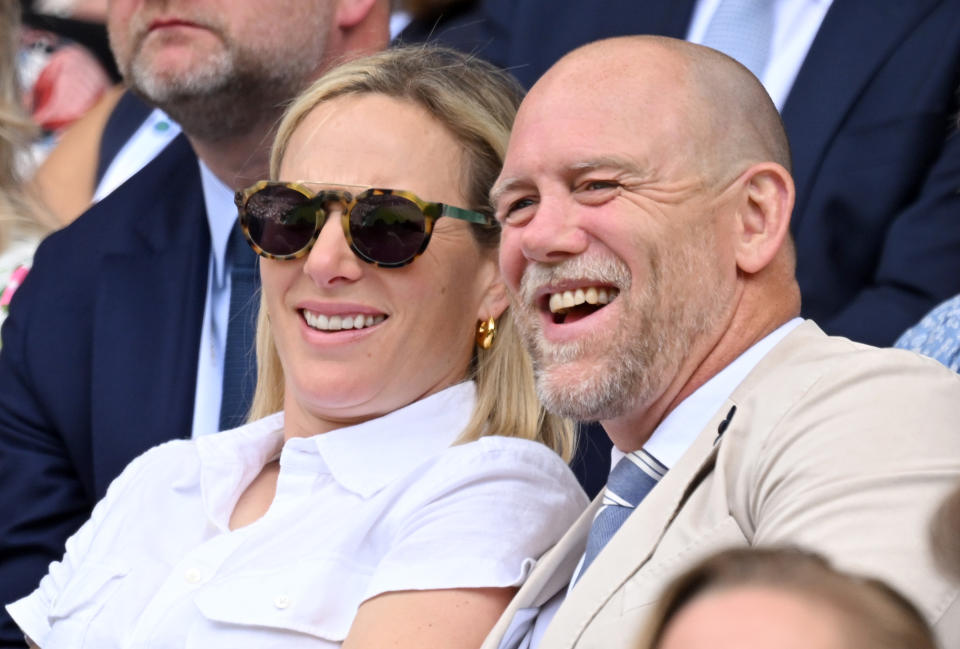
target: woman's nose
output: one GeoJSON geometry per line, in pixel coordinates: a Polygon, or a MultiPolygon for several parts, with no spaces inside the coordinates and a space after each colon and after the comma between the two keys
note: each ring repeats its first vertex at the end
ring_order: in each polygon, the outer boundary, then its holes
{"type": "Polygon", "coordinates": [[[309,275],[318,286],[331,286],[338,283],[355,281],[362,276],[364,263],[350,249],[341,224],[344,209],[338,204],[327,206],[327,217],[310,252],[308,253],[304,267],[305,274],[309,275]]]}

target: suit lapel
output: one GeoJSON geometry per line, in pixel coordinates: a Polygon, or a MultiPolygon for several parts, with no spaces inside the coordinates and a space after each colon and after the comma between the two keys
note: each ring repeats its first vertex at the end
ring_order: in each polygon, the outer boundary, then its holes
{"type": "Polygon", "coordinates": [[[835,0],[828,11],[799,72],[782,111],[782,115],[791,143],[797,198],[793,227],[795,232],[815,178],[814,173],[819,166],[825,151],[848,115],[850,108],[865,89],[876,70],[911,29],[935,7],[939,0],[835,0]]]}
{"type": "Polygon", "coordinates": [[[602,501],[602,493],[596,497],[565,534],[553,547],[539,559],[532,573],[522,586],[485,640],[482,649],[494,649],[498,647],[518,610],[542,605],[567,585],[584,551],[587,537],[593,519],[602,501]]]}
{"type": "Polygon", "coordinates": [[[589,569],[583,574],[558,611],[543,640],[543,647],[572,647],[590,622],[611,597],[650,558],[667,527],[693,488],[711,468],[717,452],[718,428],[734,402],[728,401],[696,439],[691,447],[648,495],[598,555],[589,569]]]}
{"type": "Polygon", "coordinates": [[[147,167],[98,206],[116,213],[117,227],[101,261],[93,323],[91,394],[91,419],[96,489],[100,495],[108,483],[132,458],[160,442],[190,434],[199,341],[209,259],[209,233],[196,158],[184,139],[177,139],[147,167]]]}

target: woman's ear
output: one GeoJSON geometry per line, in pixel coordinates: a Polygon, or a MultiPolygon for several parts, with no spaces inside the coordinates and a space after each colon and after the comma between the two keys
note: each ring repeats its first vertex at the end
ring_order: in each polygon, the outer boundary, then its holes
{"type": "Polygon", "coordinates": [[[738,211],[736,250],[736,260],[738,268],[746,273],[752,274],[761,271],[774,259],[789,235],[790,218],[794,203],[795,191],[792,178],[785,168],[774,162],[757,163],[744,172],[742,202],[738,211]]]}
{"type": "Polygon", "coordinates": [[[478,320],[486,320],[490,318],[496,319],[500,317],[510,304],[510,298],[505,283],[500,279],[498,273],[497,280],[489,285],[480,306],[478,313],[478,320]]]}
{"type": "Polygon", "coordinates": [[[510,304],[510,295],[499,269],[497,249],[486,248],[481,253],[480,262],[476,277],[478,283],[477,287],[480,292],[480,300],[478,306],[477,319],[485,321],[491,318],[498,319],[510,304]]]}

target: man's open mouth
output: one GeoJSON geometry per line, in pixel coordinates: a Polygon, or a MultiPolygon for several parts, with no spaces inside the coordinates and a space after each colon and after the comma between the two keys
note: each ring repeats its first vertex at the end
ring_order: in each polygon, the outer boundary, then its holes
{"type": "Polygon", "coordinates": [[[619,289],[608,286],[590,286],[548,294],[545,298],[547,307],[552,314],[554,323],[561,324],[574,322],[599,310],[614,300],[619,294],[619,289]]]}

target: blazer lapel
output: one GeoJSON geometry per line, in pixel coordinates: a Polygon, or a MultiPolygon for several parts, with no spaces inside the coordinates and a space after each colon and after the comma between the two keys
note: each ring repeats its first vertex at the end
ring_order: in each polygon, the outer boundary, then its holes
{"type": "Polygon", "coordinates": [[[934,8],[939,0],[835,0],[828,11],[801,67],[782,111],[782,115],[791,143],[797,198],[793,228],[795,232],[815,178],[814,174],[829,144],[846,118],[851,107],[864,90],[876,70],[907,33],[934,8]]]}
{"type": "Polygon", "coordinates": [[[712,467],[719,444],[718,429],[733,405],[733,401],[728,400],[677,463],[647,496],[598,555],[590,567],[581,577],[560,608],[544,636],[542,646],[550,649],[573,646],[589,623],[612,596],[652,555],[660,539],[676,513],[692,490],[712,467]]]}
{"type": "Polygon", "coordinates": [[[158,443],[189,434],[192,418],[198,350],[209,260],[209,233],[196,157],[184,139],[177,140],[141,172],[104,201],[99,208],[114,211],[119,225],[101,260],[93,324],[91,394],[91,423],[95,481],[98,495],[102,494],[110,480],[134,457],[158,443]]]}

